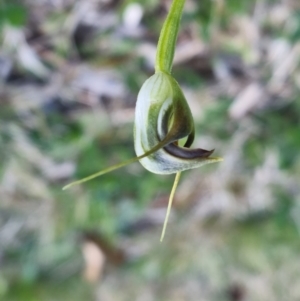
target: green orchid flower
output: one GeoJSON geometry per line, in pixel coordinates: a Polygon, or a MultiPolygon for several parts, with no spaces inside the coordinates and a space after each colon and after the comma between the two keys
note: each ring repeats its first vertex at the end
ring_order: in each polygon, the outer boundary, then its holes
{"type": "Polygon", "coordinates": [[[148,79],[143,85],[138,95],[135,114],[134,135],[134,146],[137,157],[131,159],[103,170],[85,178],[74,182],[64,187],[66,189],[74,185],[85,182],[109,172],[134,162],[138,160],[145,168],[151,172],[158,174],[171,174],[176,173],[176,177],[174,183],[170,196],[165,220],[160,241],[163,240],[176,188],[182,171],[199,167],[205,164],[222,161],[222,158],[216,157],[210,157],[214,150],[194,149],[190,149],[195,137],[195,130],[193,118],[190,109],[182,91],[179,85],[172,76],[171,72],[174,54],[178,33],[180,21],[185,0],[174,0],[166,20],[163,26],[158,44],[155,69],[155,74],[148,79]],[[178,141],[185,138],[184,146],[180,147],[178,141]]]}
{"type": "Polygon", "coordinates": [[[190,109],[184,96],[178,84],[172,76],[161,71],[158,71],[144,83],[139,93],[136,106],[134,134],[135,150],[138,157],[142,156],[150,150],[152,150],[150,154],[143,158],[139,159],[140,163],[149,171],[158,174],[171,174],[198,167],[204,164],[219,161],[220,158],[209,158],[213,151],[201,149],[191,149],[189,148],[193,142],[195,134],[194,123],[190,109]],[[183,147],[178,145],[178,141],[186,137],[187,139],[183,147]]]}

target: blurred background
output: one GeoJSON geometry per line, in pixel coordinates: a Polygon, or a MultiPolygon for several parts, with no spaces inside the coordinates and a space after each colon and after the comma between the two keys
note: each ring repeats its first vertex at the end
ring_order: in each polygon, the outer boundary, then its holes
{"type": "Polygon", "coordinates": [[[300,90],[300,0],[187,0],[181,26],[172,75],[180,82],[194,115],[197,135],[194,146],[214,150],[216,155],[224,157],[224,162],[184,172],[177,192],[164,243],[159,241],[169,195],[174,177],[151,174],[136,163],[66,191],[61,188],[71,181],[135,156],[133,146],[133,128],[134,110],[137,94],[144,81],[153,73],[156,45],[160,30],[171,1],[157,0],[132,1],[110,0],[1,0],[0,6],[0,299],[7,301],[89,300],[114,301],[190,300],[213,301],[300,300],[300,154],[300,90]]]}

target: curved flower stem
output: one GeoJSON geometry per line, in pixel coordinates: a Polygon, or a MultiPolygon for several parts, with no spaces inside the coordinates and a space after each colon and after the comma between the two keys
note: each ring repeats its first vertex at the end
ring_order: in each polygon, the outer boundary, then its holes
{"type": "MultiPolygon", "coordinates": [[[[155,68],[155,72],[161,71],[166,73],[171,74],[176,44],[178,35],[179,27],[185,0],[173,0],[171,7],[160,34],[159,40],[157,48],[155,68]]],[[[178,185],[181,173],[182,172],[177,172],[169,199],[167,211],[160,240],[162,242],[165,234],[168,221],[176,189],[178,185]]]]}
{"type": "Polygon", "coordinates": [[[177,40],[180,22],[184,5],[186,0],[173,0],[171,7],[160,34],[157,50],[156,56],[155,71],[162,71],[170,74],[172,69],[172,65],[174,56],[175,48],[177,40]]]}
{"type": "Polygon", "coordinates": [[[174,182],[169,199],[167,211],[166,216],[164,222],[163,228],[160,240],[160,242],[162,242],[165,234],[166,228],[168,221],[172,205],[172,204],[174,197],[176,189],[178,185],[181,173],[182,172],[177,172],[176,175],[174,182]]]}

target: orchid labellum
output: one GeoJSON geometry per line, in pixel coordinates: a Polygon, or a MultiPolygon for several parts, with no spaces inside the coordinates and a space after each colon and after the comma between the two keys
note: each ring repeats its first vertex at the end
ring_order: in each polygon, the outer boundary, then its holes
{"type": "Polygon", "coordinates": [[[210,156],[214,150],[194,149],[190,149],[194,139],[195,133],[193,117],[187,102],[179,85],[171,74],[172,65],[180,21],[185,0],[174,0],[166,20],[163,26],[158,44],[155,69],[155,74],[146,81],[139,92],[136,106],[134,132],[134,144],[137,157],[113,166],[70,184],[64,187],[64,190],[76,184],[82,183],[126,165],[138,160],[148,171],[158,174],[169,174],[176,173],[175,181],[171,193],[166,216],[161,237],[161,241],[163,240],[174,194],[182,171],[198,167],[205,164],[221,161],[222,158],[210,156]],[[186,143],[181,147],[177,142],[186,137],[186,143]]]}

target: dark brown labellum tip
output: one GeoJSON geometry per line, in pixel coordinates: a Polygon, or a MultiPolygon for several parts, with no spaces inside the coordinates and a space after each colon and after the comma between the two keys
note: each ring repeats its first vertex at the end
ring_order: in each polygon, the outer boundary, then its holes
{"type": "Polygon", "coordinates": [[[190,149],[185,147],[181,147],[177,145],[179,144],[175,142],[167,145],[164,148],[165,151],[174,156],[177,157],[184,159],[192,159],[203,158],[207,158],[214,152],[214,148],[213,150],[205,150],[200,148],[196,149],[190,149]]]}

